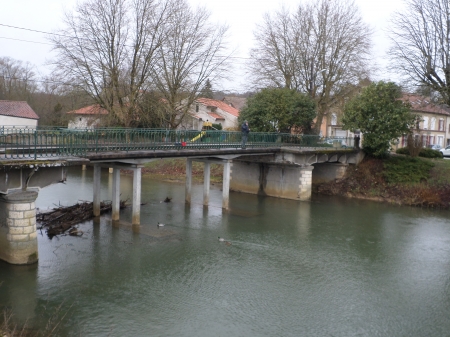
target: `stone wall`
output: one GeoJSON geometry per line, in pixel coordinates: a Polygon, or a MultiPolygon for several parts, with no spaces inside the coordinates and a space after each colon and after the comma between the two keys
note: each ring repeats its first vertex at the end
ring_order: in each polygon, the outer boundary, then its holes
{"type": "Polygon", "coordinates": [[[38,258],[37,236],[36,227],[36,216],[35,203],[38,193],[33,191],[22,191],[0,196],[0,259],[12,264],[29,264],[37,262],[38,258]]]}

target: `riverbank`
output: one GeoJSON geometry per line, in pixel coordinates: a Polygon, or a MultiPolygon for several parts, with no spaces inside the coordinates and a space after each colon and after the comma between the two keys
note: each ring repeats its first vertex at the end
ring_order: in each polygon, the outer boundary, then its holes
{"type": "MultiPolygon", "coordinates": [[[[150,176],[153,178],[163,181],[172,182],[185,182],[186,163],[186,159],[162,159],[155,161],[146,164],[142,170],[142,174],[150,176]]],[[[218,164],[211,164],[210,173],[210,180],[212,184],[222,183],[223,177],[223,166],[218,164]]],[[[204,164],[199,162],[193,162],[192,169],[193,178],[194,182],[203,182],[203,170],[204,164]]]]}
{"type": "MultiPolygon", "coordinates": [[[[340,196],[351,198],[364,199],[401,205],[446,209],[450,209],[450,160],[438,159],[415,158],[395,155],[385,159],[379,159],[367,157],[357,166],[350,165],[344,178],[318,186],[313,186],[313,193],[340,196]]],[[[185,182],[186,159],[165,159],[148,163],[143,169],[143,174],[159,180],[171,182],[185,182]]],[[[223,166],[216,164],[211,164],[211,183],[216,184],[222,183],[223,166]]],[[[203,163],[193,162],[193,179],[197,182],[203,182],[203,163]]]]}
{"type": "Polygon", "coordinates": [[[344,178],[315,187],[315,192],[321,194],[342,196],[352,198],[364,199],[401,205],[445,209],[450,209],[450,161],[441,159],[414,158],[395,155],[385,159],[379,159],[367,157],[357,166],[350,165],[344,178]]]}

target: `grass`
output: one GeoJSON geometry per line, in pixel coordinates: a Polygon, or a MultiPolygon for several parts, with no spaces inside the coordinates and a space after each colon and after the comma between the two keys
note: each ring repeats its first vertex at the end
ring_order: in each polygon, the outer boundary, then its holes
{"type": "Polygon", "coordinates": [[[432,161],[419,158],[414,158],[403,156],[393,156],[384,160],[384,168],[383,175],[387,183],[393,184],[414,183],[418,183],[429,180],[430,172],[434,165],[432,161]]]}

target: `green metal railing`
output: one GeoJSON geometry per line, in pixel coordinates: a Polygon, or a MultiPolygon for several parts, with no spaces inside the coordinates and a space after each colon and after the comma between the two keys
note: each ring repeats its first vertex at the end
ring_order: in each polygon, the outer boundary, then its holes
{"type": "MultiPolygon", "coordinates": [[[[117,151],[162,150],[200,149],[211,148],[241,148],[242,132],[219,131],[215,130],[207,131],[185,130],[150,129],[109,128],[85,129],[72,129],[52,127],[34,128],[0,127],[0,158],[30,158],[72,156],[85,157],[92,153],[117,151]]],[[[247,148],[253,148],[291,146],[296,147],[332,147],[353,146],[353,138],[328,139],[313,135],[296,135],[290,134],[253,132],[248,135],[247,148]]]]}

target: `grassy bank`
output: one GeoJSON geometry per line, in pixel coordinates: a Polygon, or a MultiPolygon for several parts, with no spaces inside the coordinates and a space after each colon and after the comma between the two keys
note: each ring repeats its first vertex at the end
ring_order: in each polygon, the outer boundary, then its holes
{"type": "Polygon", "coordinates": [[[450,208],[450,161],[441,159],[412,158],[407,156],[394,155],[385,159],[378,159],[367,157],[357,166],[350,166],[345,177],[339,180],[316,187],[317,193],[375,200],[404,205],[446,209],[450,208]]]}
{"type": "MultiPolygon", "coordinates": [[[[142,171],[142,174],[147,175],[159,180],[181,182],[185,181],[186,163],[186,159],[163,159],[155,161],[146,164],[142,171]]],[[[211,173],[210,177],[211,183],[221,183],[223,176],[223,166],[218,164],[211,164],[211,173]]],[[[194,182],[199,182],[203,181],[203,170],[204,164],[199,162],[193,162],[192,168],[193,178],[194,182]]]]}

